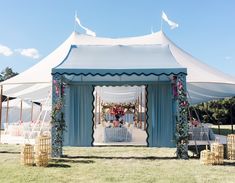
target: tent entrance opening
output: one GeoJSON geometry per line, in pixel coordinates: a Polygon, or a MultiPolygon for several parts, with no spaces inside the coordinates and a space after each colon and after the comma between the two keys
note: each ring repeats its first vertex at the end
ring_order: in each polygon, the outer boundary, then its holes
{"type": "Polygon", "coordinates": [[[94,140],[93,145],[140,145],[147,146],[147,135],[146,131],[147,127],[146,116],[146,87],[143,85],[139,86],[96,86],[93,93],[94,97],[94,115],[93,122],[94,120],[93,131],[94,131],[93,136],[94,140]]]}

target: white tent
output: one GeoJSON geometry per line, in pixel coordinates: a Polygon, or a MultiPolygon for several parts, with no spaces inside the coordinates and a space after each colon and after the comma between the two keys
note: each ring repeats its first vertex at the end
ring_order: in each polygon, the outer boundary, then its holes
{"type": "Polygon", "coordinates": [[[22,115],[21,120],[24,122],[28,122],[32,120],[35,121],[37,120],[38,114],[40,111],[40,106],[36,104],[32,104],[33,103],[32,102],[24,100],[25,101],[20,101],[22,100],[17,98],[15,99],[9,100],[8,102],[6,101],[2,103],[2,128],[5,128],[4,124],[5,125],[6,123],[10,124],[15,123],[19,123],[20,121],[21,111],[22,113],[22,115]],[[34,116],[30,116],[32,115],[32,111],[34,116]],[[33,105],[33,111],[32,110],[32,105],[33,105]],[[22,106],[22,110],[21,108],[22,106]]]}
{"type": "Polygon", "coordinates": [[[128,86],[112,86],[106,87],[108,86],[102,86],[104,87],[97,86],[95,89],[95,94],[97,91],[97,95],[100,97],[100,100],[106,103],[132,103],[136,102],[138,98],[141,94],[145,92],[145,87],[135,86],[130,87],[128,86]]]}
{"type": "Polygon", "coordinates": [[[9,108],[15,107],[18,108],[21,108],[21,105],[22,105],[23,110],[24,109],[31,109],[31,105],[33,105],[29,103],[31,102],[26,101],[22,101],[22,104],[21,104],[21,100],[16,98],[17,99],[9,100],[8,105],[7,104],[7,101],[3,102],[2,105],[3,108],[7,108],[7,105],[9,108]]]}
{"type": "Polygon", "coordinates": [[[161,31],[148,35],[137,37],[121,38],[117,39],[94,37],[73,32],[66,41],[59,46],[56,50],[46,57],[40,62],[19,75],[0,83],[3,87],[3,94],[8,96],[17,97],[34,100],[35,101],[40,101],[46,98],[50,92],[52,79],[51,74],[51,69],[63,61],[69,52],[71,45],[101,45],[105,46],[124,45],[169,45],[170,50],[176,61],[183,67],[187,68],[187,86],[189,94],[189,101],[193,104],[220,98],[235,96],[235,78],[221,72],[201,62],[186,52],[181,49],[165,36],[166,35],[161,31]]]}

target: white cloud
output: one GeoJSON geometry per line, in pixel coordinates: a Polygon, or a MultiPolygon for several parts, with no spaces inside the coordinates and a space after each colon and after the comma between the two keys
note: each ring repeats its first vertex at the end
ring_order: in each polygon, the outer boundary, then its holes
{"type": "Polygon", "coordinates": [[[231,60],[233,58],[231,56],[227,56],[223,59],[227,60],[231,60]]]}
{"type": "Polygon", "coordinates": [[[0,44],[0,55],[9,56],[13,54],[13,51],[8,47],[0,44]]]}
{"type": "Polygon", "coordinates": [[[15,51],[20,53],[21,55],[35,59],[38,59],[40,57],[39,52],[37,49],[33,48],[28,48],[26,49],[16,49],[15,51]]]}

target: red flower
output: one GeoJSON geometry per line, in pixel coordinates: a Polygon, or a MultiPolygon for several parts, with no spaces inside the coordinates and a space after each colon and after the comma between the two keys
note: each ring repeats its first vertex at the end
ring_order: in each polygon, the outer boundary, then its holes
{"type": "Polygon", "coordinates": [[[111,115],[115,115],[122,116],[124,115],[124,108],[122,106],[118,105],[117,105],[113,107],[111,107],[110,112],[111,115]]]}

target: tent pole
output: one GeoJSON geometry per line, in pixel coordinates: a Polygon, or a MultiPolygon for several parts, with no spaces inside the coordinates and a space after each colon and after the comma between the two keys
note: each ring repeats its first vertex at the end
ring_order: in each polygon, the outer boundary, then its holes
{"type": "MultiPolygon", "coordinates": [[[[141,90],[140,99],[140,127],[142,130],[142,92],[141,90]]],[[[142,91],[142,88],[141,89],[142,91]]]]}
{"type": "Polygon", "coordinates": [[[137,128],[139,124],[139,95],[137,101],[137,107],[138,105],[137,110],[137,128]]]}
{"type": "Polygon", "coordinates": [[[40,121],[41,120],[42,108],[42,103],[40,103],[40,115],[38,119],[37,118],[37,122],[39,120],[40,121]]]}
{"type": "Polygon", "coordinates": [[[22,107],[23,103],[22,105],[22,99],[20,102],[20,122],[22,122],[22,107]]]}
{"type": "Polygon", "coordinates": [[[230,105],[230,117],[231,123],[231,127],[232,135],[234,133],[233,124],[233,115],[232,114],[233,110],[231,109],[233,109],[233,105],[231,103],[230,105]]]}
{"type": "Polygon", "coordinates": [[[96,90],[95,101],[95,117],[94,124],[96,129],[97,117],[97,98],[98,100],[97,95],[98,95],[97,92],[96,90]]]}
{"type": "Polygon", "coordinates": [[[101,106],[100,108],[101,104],[101,100],[99,95],[98,99],[99,98],[98,104],[99,106],[99,124],[101,124],[101,117],[100,110],[101,106]]]}
{"type": "Polygon", "coordinates": [[[2,104],[3,90],[3,85],[1,85],[0,88],[0,144],[1,142],[1,133],[2,127],[1,129],[2,123],[2,104]]]}
{"type": "Polygon", "coordinates": [[[137,121],[136,114],[136,108],[137,100],[135,101],[134,112],[134,119],[133,124],[136,128],[136,119],[137,121]]]}
{"type": "Polygon", "coordinates": [[[146,108],[146,87],[144,90],[144,110],[145,108],[144,115],[144,130],[146,130],[146,111],[147,113],[146,108]]]}
{"type": "Polygon", "coordinates": [[[9,120],[8,122],[9,118],[8,120],[9,114],[9,97],[7,97],[7,104],[6,117],[6,129],[8,129],[8,124],[9,120]]]}
{"type": "Polygon", "coordinates": [[[32,102],[31,109],[31,123],[33,120],[33,114],[34,110],[33,105],[33,101],[30,102],[32,102]]]}

